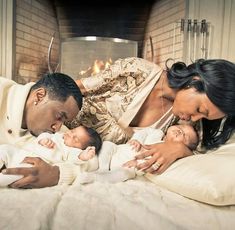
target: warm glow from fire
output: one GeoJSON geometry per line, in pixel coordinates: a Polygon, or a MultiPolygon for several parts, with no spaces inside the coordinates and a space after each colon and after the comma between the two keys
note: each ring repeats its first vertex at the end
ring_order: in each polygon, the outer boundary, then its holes
{"type": "Polygon", "coordinates": [[[107,69],[112,63],[112,59],[110,58],[109,60],[104,63],[104,61],[100,60],[95,60],[91,68],[90,66],[87,70],[83,70],[79,72],[79,76],[80,75],[83,77],[85,75],[87,76],[85,77],[92,76],[98,73],[102,70],[107,69]]]}
{"type": "Polygon", "coordinates": [[[103,61],[99,60],[95,60],[95,62],[94,62],[92,70],[93,70],[92,73],[92,75],[99,73],[103,68],[105,65],[103,61]]]}

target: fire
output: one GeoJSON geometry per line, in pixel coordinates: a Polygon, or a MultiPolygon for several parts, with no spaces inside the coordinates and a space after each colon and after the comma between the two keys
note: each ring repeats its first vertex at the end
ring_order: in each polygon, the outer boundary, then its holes
{"type": "Polygon", "coordinates": [[[95,60],[92,66],[87,69],[88,70],[83,70],[79,72],[79,75],[82,77],[87,77],[92,76],[98,73],[103,70],[108,68],[112,63],[112,59],[110,58],[109,60],[105,62],[101,60],[95,60]]]}

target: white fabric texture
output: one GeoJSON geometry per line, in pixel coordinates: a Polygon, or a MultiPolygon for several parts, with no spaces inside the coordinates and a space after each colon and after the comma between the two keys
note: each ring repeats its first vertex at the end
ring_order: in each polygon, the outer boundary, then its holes
{"type": "Polygon", "coordinates": [[[150,174],[144,175],[150,180],[156,184],[169,190],[194,200],[214,205],[222,206],[225,205],[235,205],[235,150],[234,136],[228,143],[213,151],[203,154],[187,157],[179,160],[174,163],[161,175],[154,175],[150,174]]]}
{"type": "Polygon", "coordinates": [[[75,182],[72,186],[57,186],[49,188],[23,190],[19,190],[4,188],[0,189],[0,225],[0,229],[15,229],[19,230],[32,229],[55,230],[66,229],[75,230],[80,229],[85,230],[123,230],[127,229],[136,230],[178,230],[187,229],[200,230],[204,229],[211,230],[229,230],[234,229],[235,223],[235,206],[217,207],[205,204],[191,200],[172,192],[166,190],[148,181],[141,177],[141,180],[130,180],[124,183],[111,184],[103,183],[96,183],[85,185],[81,185],[75,182]]]}
{"type": "MultiPolygon", "coordinates": [[[[57,145],[54,149],[50,149],[39,144],[38,143],[38,139],[28,143],[23,148],[18,148],[12,145],[0,145],[0,169],[4,164],[7,168],[12,167],[23,167],[21,163],[25,157],[39,157],[45,161],[51,164],[66,162],[68,164],[70,163],[78,166],[75,173],[79,174],[80,172],[97,170],[98,166],[98,161],[97,156],[87,161],[83,161],[78,158],[79,153],[84,150],[68,147],[63,144],[62,134],[58,133],[55,134],[46,134],[47,138],[49,135],[55,141],[57,145]]],[[[8,185],[19,179],[19,177],[14,177],[7,175],[2,175],[0,178],[0,186],[6,186],[6,180],[8,177],[8,185]]],[[[44,134],[41,136],[39,136],[39,139],[46,136],[44,134]]]]}
{"type": "Polygon", "coordinates": [[[21,124],[23,116],[24,105],[30,89],[33,83],[29,83],[25,85],[21,85],[14,82],[6,78],[0,77],[0,122],[0,144],[14,144],[22,140],[26,139],[26,137],[33,137],[25,130],[24,132],[21,128],[21,124]]]}

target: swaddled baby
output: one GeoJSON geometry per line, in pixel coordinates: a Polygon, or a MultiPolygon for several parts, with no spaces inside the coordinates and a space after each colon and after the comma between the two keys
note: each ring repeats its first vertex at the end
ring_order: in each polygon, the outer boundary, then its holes
{"type": "MultiPolygon", "coordinates": [[[[117,145],[111,142],[104,141],[99,157],[99,171],[94,173],[84,173],[78,178],[79,182],[83,184],[92,182],[97,181],[109,182],[114,183],[134,178],[138,175],[142,175],[145,173],[143,171],[139,171],[136,169],[137,165],[143,163],[143,160],[136,160],[135,157],[136,155],[145,150],[143,145],[153,144],[159,142],[180,142],[186,145],[190,150],[195,150],[199,142],[199,138],[197,133],[193,126],[186,124],[181,124],[179,125],[174,125],[169,127],[165,135],[161,130],[152,128],[145,128],[141,130],[136,132],[128,143],[126,144],[117,145]]],[[[155,171],[161,166],[161,162],[157,162],[151,166],[155,171]]]]}

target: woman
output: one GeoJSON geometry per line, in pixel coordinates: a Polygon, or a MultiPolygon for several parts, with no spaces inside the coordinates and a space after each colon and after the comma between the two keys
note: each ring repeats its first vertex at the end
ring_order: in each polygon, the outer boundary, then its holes
{"type": "MultiPolygon", "coordinates": [[[[124,132],[126,138],[138,128],[149,126],[157,128],[164,128],[171,118],[171,107],[173,104],[173,113],[178,116],[183,120],[188,120],[197,121],[202,119],[203,129],[202,145],[207,149],[217,147],[221,144],[225,143],[230,136],[234,128],[234,120],[235,110],[232,105],[235,100],[235,64],[224,60],[200,60],[193,64],[188,66],[180,62],[175,64],[170,68],[164,71],[154,64],[142,59],[134,58],[127,58],[129,59],[119,60],[109,69],[100,74],[91,81],[91,79],[85,79],[77,82],[85,96],[85,108],[80,116],[82,122],[91,120],[90,126],[96,125],[97,131],[102,135],[103,132],[108,134],[102,136],[112,140],[121,137],[124,132]],[[107,112],[112,119],[112,123],[102,118],[107,112]],[[221,119],[225,117],[223,121],[221,126],[221,119]],[[99,108],[103,109],[100,114],[99,108]],[[96,106],[92,112],[94,105],[96,106]],[[87,118],[84,117],[88,114],[87,118]]],[[[138,166],[138,168],[153,173],[160,173],[166,170],[176,159],[192,155],[191,151],[181,144],[166,144],[163,143],[144,147],[148,150],[137,157],[140,159],[149,156],[153,156],[144,163],[138,166]]],[[[125,140],[121,138],[120,141],[125,140]]]]}
{"type": "MultiPolygon", "coordinates": [[[[180,62],[174,64],[171,68],[167,70],[167,76],[169,87],[177,91],[175,95],[173,106],[173,113],[183,120],[190,121],[197,121],[202,119],[202,146],[206,150],[218,147],[229,139],[232,134],[235,127],[235,108],[234,104],[235,100],[235,64],[225,60],[199,60],[195,63],[188,66],[180,62]]],[[[149,156],[153,157],[147,162],[139,166],[139,169],[145,169],[146,172],[157,173],[161,173],[172,163],[177,159],[191,154],[185,151],[185,153],[181,152],[180,148],[175,145],[170,146],[168,143],[168,146],[159,145],[145,146],[149,150],[138,156],[139,159],[149,156]],[[167,152],[168,148],[175,151],[167,152]]]]}
{"type": "Polygon", "coordinates": [[[124,143],[129,140],[135,130],[142,127],[146,127],[150,126],[156,128],[162,128],[171,120],[172,116],[171,108],[173,103],[174,92],[167,92],[168,88],[162,89],[166,85],[166,72],[161,68],[155,64],[139,58],[127,58],[118,60],[106,70],[92,77],[79,80],[77,82],[84,96],[84,100],[83,107],[76,120],[70,126],[74,127],[81,123],[89,127],[94,127],[104,140],[108,140],[118,144],[124,143]]]}

